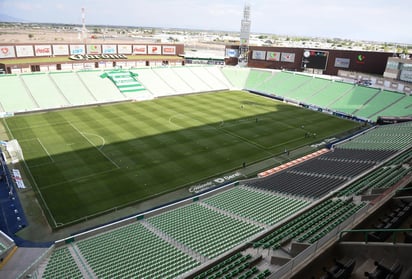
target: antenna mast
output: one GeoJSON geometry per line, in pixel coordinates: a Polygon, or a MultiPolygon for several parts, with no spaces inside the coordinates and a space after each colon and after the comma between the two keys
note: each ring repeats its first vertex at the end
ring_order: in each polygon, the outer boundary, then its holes
{"type": "Polygon", "coordinates": [[[87,32],[85,24],[85,9],[83,6],[81,10],[82,16],[82,40],[85,44],[86,42],[87,36],[87,32]]]}
{"type": "Polygon", "coordinates": [[[240,41],[239,52],[239,65],[243,66],[247,66],[248,62],[249,43],[250,33],[251,20],[250,19],[250,6],[249,4],[245,4],[243,15],[243,19],[241,21],[240,41]]]}

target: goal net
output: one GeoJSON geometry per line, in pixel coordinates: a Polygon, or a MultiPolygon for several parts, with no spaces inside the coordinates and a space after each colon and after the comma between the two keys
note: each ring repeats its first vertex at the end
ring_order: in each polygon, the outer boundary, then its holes
{"type": "Polygon", "coordinates": [[[13,164],[18,162],[24,160],[23,153],[21,148],[16,138],[5,143],[7,154],[8,152],[9,158],[13,164]]]}

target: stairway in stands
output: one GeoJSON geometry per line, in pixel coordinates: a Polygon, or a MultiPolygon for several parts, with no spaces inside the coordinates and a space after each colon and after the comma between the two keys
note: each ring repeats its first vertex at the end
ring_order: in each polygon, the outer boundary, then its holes
{"type": "Polygon", "coordinates": [[[109,78],[118,88],[122,93],[132,93],[144,90],[146,90],[143,86],[136,78],[137,74],[129,71],[116,70],[116,71],[105,72],[105,73],[100,76],[100,77],[105,78],[109,78]]]}

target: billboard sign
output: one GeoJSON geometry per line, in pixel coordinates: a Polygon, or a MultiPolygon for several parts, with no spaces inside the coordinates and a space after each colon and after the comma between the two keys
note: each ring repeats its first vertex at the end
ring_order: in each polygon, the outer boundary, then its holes
{"type": "Polygon", "coordinates": [[[335,61],[334,66],[338,68],[349,68],[350,64],[350,59],[348,58],[335,58],[335,61]]]}
{"type": "Polygon", "coordinates": [[[34,49],[36,57],[37,56],[52,56],[52,49],[51,45],[34,45],[34,49]]]}
{"type": "Polygon", "coordinates": [[[92,44],[94,45],[87,45],[87,54],[101,54],[101,45],[96,45],[92,44]]]}
{"type": "Polygon", "coordinates": [[[274,52],[268,51],[266,56],[266,60],[271,61],[280,61],[280,54],[282,53],[278,52],[274,52]]]}
{"type": "Polygon", "coordinates": [[[281,55],[281,59],[279,59],[283,62],[287,62],[294,63],[295,61],[295,53],[288,53],[282,52],[281,55]]]}
{"type": "Polygon", "coordinates": [[[102,53],[105,54],[116,54],[117,52],[117,50],[116,45],[102,45],[102,53]]]}
{"type": "Polygon", "coordinates": [[[70,55],[83,54],[85,54],[85,46],[83,45],[70,45],[70,55]]]}
{"type": "Polygon", "coordinates": [[[239,57],[239,49],[232,49],[228,48],[227,50],[226,48],[226,57],[239,57]]]}
{"type": "Polygon", "coordinates": [[[302,60],[302,68],[320,69],[325,70],[326,68],[328,57],[329,52],[328,51],[314,50],[304,50],[302,60]]]}
{"type": "Polygon", "coordinates": [[[0,58],[14,58],[15,56],[15,51],[13,46],[0,46],[0,58]]]}
{"type": "Polygon", "coordinates": [[[356,63],[359,64],[365,64],[365,62],[367,57],[365,55],[361,54],[357,55],[356,59],[356,63]]]}
{"type": "Polygon", "coordinates": [[[266,51],[262,51],[254,50],[252,52],[252,59],[259,60],[266,60],[266,51]]]}
{"type": "Polygon", "coordinates": [[[69,49],[68,45],[52,45],[53,53],[53,55],[69,55],[69,49]]]}
{"type": "Polygon", "coordinates": [[[17,45],[19,46],[15,46],[16,50],[16,53],[17,57],[30,57],[34,56],[33,46],[31,45],[17,45]]]}
{"type": "Polygon", "coordinates": [[[412,82],[412,71],[411,71],[408,69],[403,69],[400,74],[400,80],[410,82],[412,82]]]}
{"type": "Polygon", "coordinates": [[[133,54],[138,54],[142,55],[147,54],[147,46],[145,45],[133,45],[133,54]]]}
{"type": "Polygon", "coordinates": [[[120,45],[116,46],[118,47],[118,54],[132,54],[132,46],[130,45],[120,45]]]}
{"type": "Polygon", "coordinates": [[[148,54],[161,54],[161,46],[157,45],[150,45],[146,46],[148,47],[148,54]]]}
{"type": "Polygon", "coordinates": [[[175,55],[176,53],[176,46],[171,46],[163,45],[162,47],[162,51],[163,55],[175,55]]]}

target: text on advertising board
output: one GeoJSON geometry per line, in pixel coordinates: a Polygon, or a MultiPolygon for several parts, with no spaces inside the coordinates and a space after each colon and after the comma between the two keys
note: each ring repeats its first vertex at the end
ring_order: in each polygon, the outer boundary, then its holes
{"type": "Polygon", "coordinates": [[[122,54],[102,54],[92,55],[88,54],[84,55],[80,54],[70,55],[69,59],[74,60],[89,60],[108,59],[127,59],[127,56],[126,56],[122,54]]]}

